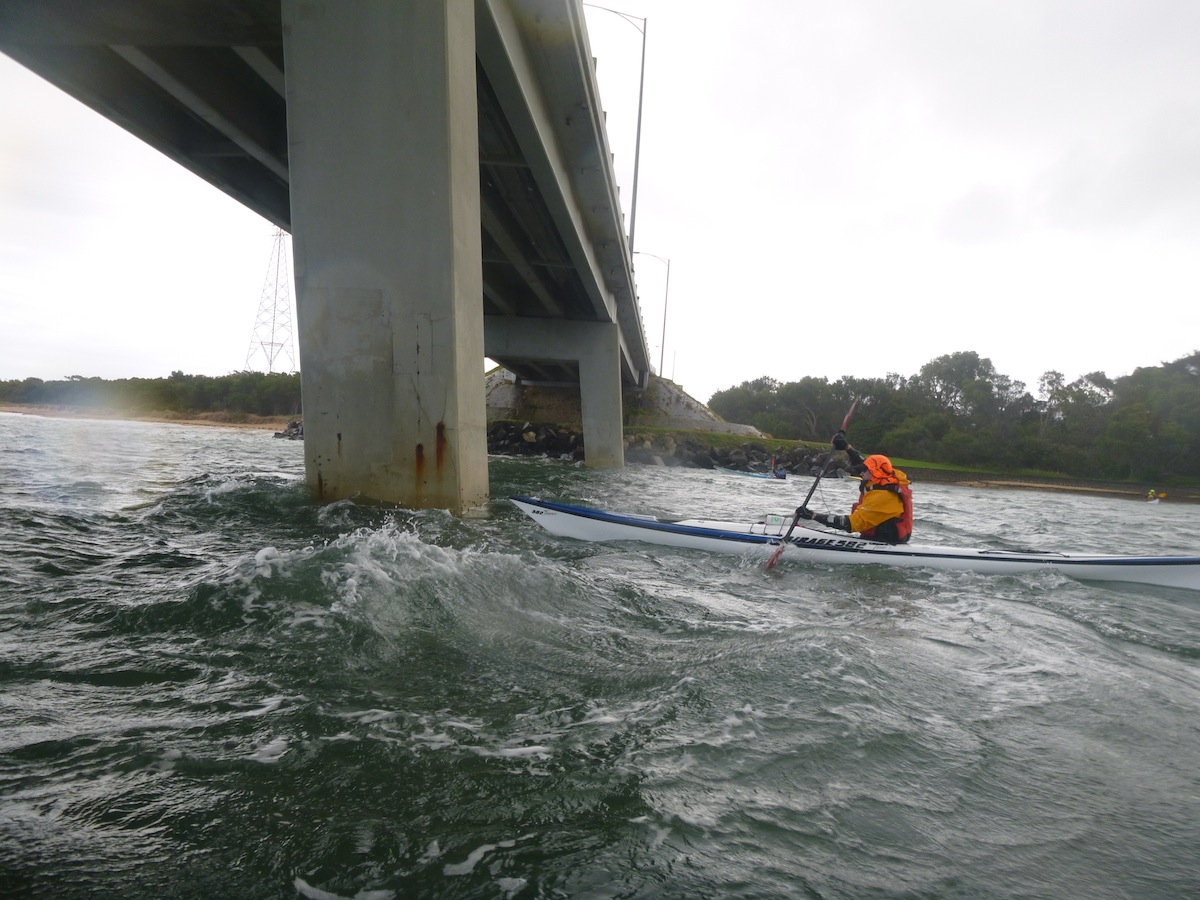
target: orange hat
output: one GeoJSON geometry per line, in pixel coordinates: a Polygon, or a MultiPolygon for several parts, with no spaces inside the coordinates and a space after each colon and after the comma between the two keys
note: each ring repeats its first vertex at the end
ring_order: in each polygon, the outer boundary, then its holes
{"type": "Polygon", "coordinates": [[[879,454],[875,454],[865,458],[864,463],[872,479],[879,484],[893,484],[899,482],[891,463],[887,457],[879,454]]]}

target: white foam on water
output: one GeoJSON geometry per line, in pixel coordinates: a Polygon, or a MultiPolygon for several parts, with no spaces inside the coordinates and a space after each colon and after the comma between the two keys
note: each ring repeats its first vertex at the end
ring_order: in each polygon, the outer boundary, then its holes
{"type": "Polygon", "coordinates": [[[395,720],[397,714],[393,711],[372,708],[355,712],[351,716],[357,721],[364,724],[372,724],[378,722],[395,720]]]}
{"type": "Polygon", "coordinates": [[[510,840],[498,842],[494,844],[484,844],[472,851],[464,862],[457,864],[447,864],[443,869],[443,873],[448,876],[456,876],[470,874],[478,863],[488,854],[498,849],[515,847],[516,842],[510,840]]]}
{"type": "Polygon", "coordinates": [[[303,878],[296,876],[293,880],[293,886],[300,895],[308,900],[393,900],[396,896],[396,892],[389,890],[368,890],[356,892],[353,896],[349,897],[320,889],[308,884],[303,878]]]}
{"type": "MultiPolygon", "coordinates": [[[[277,711],[282,708],[289,699],[295,699],[282,696],[275,696],[258,700],[255,707],[233,714],[232,718],[250,718],[268,715],[277,711]]],[[[233,705],[241,705],[236,703],[233,705]]]]}
{"type": "Polygon", "coordinates": [[[341,895],[315,888],[298,876],[293,879],[293,885],[299,894],[309,900],[351,900],[341,895]]]}
{"type": "Polygon", "coordinates": [[[550,747],[542,745],[532,745],[534,746],[507,747],[491,750],[484,748],[472,748],[473,752],[482,757],[510,758],[515,759],[535,758],[540,760],[549,759],[553,752],[550,747]]]}
{"type": "Polygon", "coordinates": [[[177,761],[183,758],[183,753],[177,749],[168,749],[163,752],[158,761],[150,767],[158,771],[169,771],[174,769],[177,761]]]}
{"type": "Polygon", "coordinates": [[[247,758],[260,763],[271,764],[278,762],[287,752],[289,748],[289,742],[284,738],[279,738],[258,747],[253,753],[249,754],[247,758]]]}
{"type": "Polygon", "coordinates": [[[332,735],[322,735],[317,739],[327,743],[340,742],[360,742],[361,738],[348,732],[339,732],[338,734],[332,735]]]}
{"type": "Polygon", "coordinates": [[[528,883],[527,879],[521,878],[510,878],[501,878],[496,880],[497,887],[506,898],[514,897],[526,887],[528,883]]]}
{"type": "Polygon", "coordinates": [[[327,504],[318,510],[318,521],[325,526],[340,523],[349,523],[350,515],[355,511],[357,506],[353,500],[346,499],[327,504]]]}

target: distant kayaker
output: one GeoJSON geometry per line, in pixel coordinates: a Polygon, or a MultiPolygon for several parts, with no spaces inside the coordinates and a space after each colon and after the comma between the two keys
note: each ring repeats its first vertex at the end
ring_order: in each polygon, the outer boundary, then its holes
{"type": "Polygon", "coordinates": [[[854,448],[849,446],[843,433],[839,432],[833,439],[834,449],[846,451],[853,464],[849,472],[860,475],[860,497],[853,505],[849,515],[838,515],[827,513],[815,513],[803,506],[797,510],[797,517],[849,532],[856,532],[866,538],[891,544],[906,543],[911,535],[913,524],[912,494],[909,481],[904,472],[893,467],[887,456],[874,454],[864,458],[854,448]]]}
{"type": "Polygon", "coordinates": [[[771,476],[777,479],[786,479],[787,475],[786,469],[783,463],[779,458],[782,453],[782,449],[778,447],[771,458],[769,467],[771,476]]]}

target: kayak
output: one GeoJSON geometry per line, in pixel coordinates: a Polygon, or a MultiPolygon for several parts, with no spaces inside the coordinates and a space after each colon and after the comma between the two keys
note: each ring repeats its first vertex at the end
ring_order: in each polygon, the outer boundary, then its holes
{"type": "MultiPolygon", "coordinates": [[[[778,476],[767,473],[751,472],[718,466],[716,469],[726,473],[761,479],[776,480],[786,480],[786,475],[782,476],[778,476]]],[[[822,479],[827,480],[836,479],[841,480],[846,479],[859,480],[858,476],[846,475],[841,469],[833,472],[823,474],[822,479]]],[[[810,473],[814,475],[818,473],[810,473]]]]}
{"type": "Polygon", "coordinates": [[[775,480],[785,480],[787,476],[778,476],[768,473],[751,472],[722,467],[717,467],[719,471],[744,476],[762,479],[775,480]]]}
{"type": "MultiPolygon", "coordinates": [[[[990,574],[1019,574],[1051,570],[1081,581],[1125,582],[1200,590],[1200,557],[1104,555],[1031,550],[972,549],[913,544],[892,545],[805,525],[797,525],[788,541],[783,560],[823,564],[876,564],[906,568],[922,568],[990,574]]],[[[639,541],[670,547],[711,552],[770,556],[792,524],[792,515],[768,515],[754,522],[742,523],[703,519],[666,520],[647,515],[620,513],[513,495],[509,500],[550,534],[589,541],[639,541]]]]}

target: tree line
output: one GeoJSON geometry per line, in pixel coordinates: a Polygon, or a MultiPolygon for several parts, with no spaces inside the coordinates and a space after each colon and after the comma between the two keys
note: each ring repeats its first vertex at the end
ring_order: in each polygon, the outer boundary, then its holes
{"type": "Polygon", "coordinates": [[[297,416],[301,414],[300,374],[265,373],[252,371],[242,371],[223,376],[188,375],[176,370],[167,378],[150,379],[140,378],[108,380],[92,377],[72,376],[60,381],[45,381],[35,378],[20,380],[0,381],[0,402],[25,405],[68,407],[86,410],[116,410],[142,414],[223,412],[271,417],[297,416]]]}
{"type": "MultiPolygon", "coordinates": [[[[707,405],[727,421],[748,424],[780,439],[825,442],[855,400],[859,401],[852,422],[852,442],[861,449],[907,459],[1010,472],[1056,472],[1087,479],[1189,484],[1200,481],[1200,352],[1114,379],[1096,371],[1068,383],[1062,373],[1047,370],[1038,383],[1039,397],[1034,399],[1024,384],[996,371],[990,360],[970,351],[936,357],[910,378],[892,373],[877,379],[807,377],[787,384],[765,376],[713,394],[707,405]]],[[[298,416],[302,414],[300,375],[243,371],[223,376],[188,375],[176,370],[168,378],[107,380],[74,375],[58,382],[36,379],[0,381],[0,403],[127,411],[140,414],[221,412],[271,417],[298,416]]]]}
{"type": "Polygon", "coordinates": [[[806,377],[797,382],[781,383],[767,376],[715,393],[707,405],[728,421],[749,424],[780,439],[827,441],[855,399],[859,400],[852,422],[852,443],[863,450],[904,458],[1010,472],[1033,471],[1061,473],[1087,479],[1193,483],[1200,478],[1200,352],[1111,380],[1102,372],[1090,373],[1068,383],[1061,372],[1047,370],[1039,380],[1039,398],[1032,396],[1024,384],[996,371],[990,360],[970,351],[936,357],[910,378],[892,374],[876,379],[806,377]]]}

